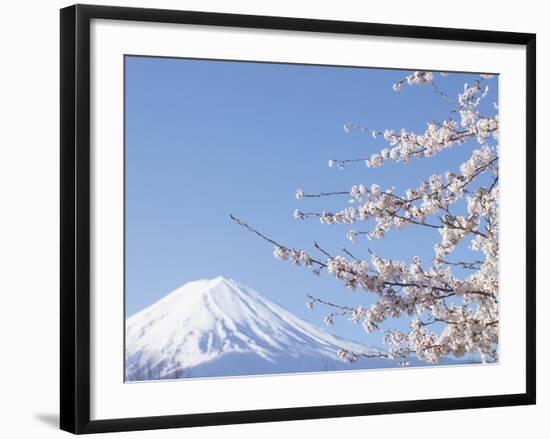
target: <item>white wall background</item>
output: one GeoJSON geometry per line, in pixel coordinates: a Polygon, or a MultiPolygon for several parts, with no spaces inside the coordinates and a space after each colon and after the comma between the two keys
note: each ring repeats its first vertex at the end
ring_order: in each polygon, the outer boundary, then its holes
{"type": "MultiPolygon", "coordinates": [[[[58,116],[59,32],[58,9],[71,3],[57,0],[45,1],[28,0],[3,4],[0,20],[0,363],[0,431],[3,437],[60,437],[67,434],[58,430],[58,333],[59,235],[58,230],[59,120],[58,116]]],[[[543,103],[550,95],[545,78],[549,73],[545,54],[548,50],[550,36],[544,2],[529,0],[508,3],[493,1],[462,0],[451,7],[437,0],[414,2],[402,0],[372,2],[344,0],[326,2],[298,0],[271,0],[260,2],[249,0],[171,0],[145,1],[105,0],[96,3],[126,6],[137,6],[376,22],[490,29],[537,33],[538,41],[538,221],[538,302],[539,402],[537,406],[293,422],[130,433],[103,435],[109,437],[172,438],[185,434],[187,438],[239,437],[244,438],[298,437],[302,435],[314,435],[319,438],[347,435],[382,438],[422,438],[436,434],[450,439],[472,435],[476,437],[510,437],[548,430],[545,416],[550,410],[550,382],[543,372],[548,354],[549,326],[542,311],[547,304],[544,293],[548,286],[544,276],[550,258],[544,248],[550,241],[543,225],[549,208],[544,202],[549,196],[550,176],[543,176],[549,157],[543,146],[549,141],[542,122],[549,117],[543,103]]]]}

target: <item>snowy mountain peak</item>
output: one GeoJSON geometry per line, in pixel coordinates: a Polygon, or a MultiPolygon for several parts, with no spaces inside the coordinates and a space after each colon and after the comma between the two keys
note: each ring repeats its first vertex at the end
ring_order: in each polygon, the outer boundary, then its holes
{"type": "Polygon", "coordinates": [[[195,324],[200,320],[204,323],[208,315],[211,322],[218,321],[242,320],[251,314],[253,310],[250,304],[259,299],[258,293],[246,288],[235,281],[221,276],[211,279],[204,279],[190,282],[178,288],[151,306],[129,318],[127,322],[128,329],[134,326],[135,322],[157,318],[173,320],[195,324]]]}
{"type": "Polygon", "coordinates": [[[234,280],[219,276],[213,279],[204,279],[190,282],[178,288],[154,304],[126,320],[126,380],[140,380],[205,376],[219,376],[349,369],[350,365],[338,358],[337,352],[341,347],[365,353],[365,346],[341,339],[299,318],[255,291],[234,280]]]}
{"type": "Polygon", "coordinates": [[[163,301],[188,300],[188,296],[192,296],[198,299],[199,297],[206,296],[215,297],[220,299],[226,296],[242,293],[247,293],[246,287],[238,284],[238,282],[223,276],[219,276],[212,279],[204,279],[193,281],[183,285],[167,295],[158,303],[163,301]]]}

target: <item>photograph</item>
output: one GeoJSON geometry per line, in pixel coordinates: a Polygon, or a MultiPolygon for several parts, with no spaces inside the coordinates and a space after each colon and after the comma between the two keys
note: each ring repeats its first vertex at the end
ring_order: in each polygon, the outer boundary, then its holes
{"type": "Polygon", "coordinates": [[[372,67],[124,55],[124,227],[125,383],[283,374],[352,373],[359,370],[415,368],[452,367],[488,367],[499,363],[499,75],[495,73],[417,70],[372,67]]]}

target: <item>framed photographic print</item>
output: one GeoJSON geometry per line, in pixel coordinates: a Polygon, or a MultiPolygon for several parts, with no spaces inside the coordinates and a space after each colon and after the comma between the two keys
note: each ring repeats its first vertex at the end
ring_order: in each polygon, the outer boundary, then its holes
{"type": "Polygon", "coordinates": [[[535,404],[535,34],[162,10],[78,5],[61,10],[61,429],[84,433],[535,404]]]}

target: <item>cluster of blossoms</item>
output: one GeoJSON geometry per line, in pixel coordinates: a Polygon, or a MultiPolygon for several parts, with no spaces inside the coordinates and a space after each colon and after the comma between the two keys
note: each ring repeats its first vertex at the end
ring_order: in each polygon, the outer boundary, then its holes
{"type": "Polygon", "coordinates": [[[349,207],[339,212],[333,213],[328,213],[324,212],[320,214],[320,222],[323,224],[335,224],[339,223],[346,224],[352,224],[356,221],[357,215],[357,211],[354,207],[349,207]]]}
{"type": "Polygon", "coordinates": [[[392,87],[394,91],[399,92],[403,90],[403,85],[405,82],[409,85],[422,85],[431,84],[433,81],[433,73],[429,71],[415,71],[414,73],[408,76],[404,79],[395,83],[392,87]]]}
{"type": "Polygon", "coordinates": [[[310,256],[306,252],[302,250],[297,250],[293,249],[291,250],[281,246],[275,246],[273,253],[274,257],[281,260],[289,260],[296,265],[302,265],[308,267],[312,266],[312,260],[310,256]]]}
{"type": "MultiPolygon", "coordinates": [[[[443,270],[432,269],[424,271],[420,260],[416,257],[410,267],[400,262],[385,260],[374,255],[370,266],[363,261],[348,261],[341,256],[329,260],[329,272],[340,279],[345,279],[348,284],[361,287],[378,295],[378,300],[368,308],[361,305],[357,308],[346,308],[337,315],[347,315],[352,322],[361,322],[367,332],[377,331],[381,322],[404,315],[415,316],[430,315],[432,319],[424,321],[417,317],[412,319],[410,332],[388,331],[383,341],[389,346],[388,352],[379,355],[391,358],[402,358],[414,353],[422,361],[439,362],[445,354],[460,357],[469,352],[480,352],[486,360],[496,360],[496,351],[495,346],[498,341],[498,309],[496,298],[491,291],[498,291],[496,268],[487,265],[465,280],[461,281],[454,279],[448,267],[443,270]],[[435,322],[445,326],[441,333],[429,332],[427,327],[435,322]],[[454,296],[463,298],[463,304],[449,304],[444,300],[454,296]],[[468,306],[473,303],[481,303],[478,308],[468,306]]],[[[341,354],[351,361],[360,354],[342,350],[341,354]]],[[[329,316],[332,325],[335,314],[329,316]]]]}
{"type": "Polygon", "coordinates": [[[374,168],[382,166],[386,160],[406,163],[412,158],[420,159],[434,156],[444,150],[463,143],[472,138],[476,138],[480,144],[490,137],[497,139],[498,133],[498,116],[482,119],[477,111],[465,108],[458,111],[461,117],[460,122],[450,119],[444,121],[440,123],[432,122],[428,123],[425,131],[420,134],[402,129],[399,133],[392,130],[384,130],[383,135],[384,139],[388,142],[388,146],[364,159],[347,159],[343,160],[335,159],[329,160],[329,167],[337,167],[342,170],[350,162],[364,161],[365,165],[370,168],[374,168]]]}
{"type": "MultiPolygon", "coordinates": [[[[337,355],[350,361],[372,356],[399,359],[401,365],[407,365],[407,356],[414,355],[420,360],[435,363],[450,355],[458,358],[475,352],[484,361],[498,361],[499,286],[498,281],[499,230],[498,213],[498,145],[489,145],[498,141],[498,114],[485,116],[477,109],[489,90],[482,83],[493,75],[481,75],[481,79],[470,85],[466,84],[455,100],[457,120],[450,118],[440,123],[430,122],[423,133],[387,130],[383,131],[362,129],[383,138],[388,145],[368,158],[329,161],[329,166],[342,168],[351,162],[365,162],[369,168],[381,166],[388,160],[405,163],[412,158],[422,159],[436,155],[449,147],[477,142],[469,158],[455,170],[428,177],[413,188],[397,192],[395,188],[382,189],[378,184],[356,184],[346,191],[309,194],[300,189],[295,194],[297,199],[344,195],[351,205],[333,212],[294,212],[294,217],[301,220],[315,216],[323,224],[370,225],[366,230],[348,229],[346,236],[354,244],[362,234],[371,239],[381,239],[391,230],[406,227],[423,227],[432,229],[441,236],[434,248],[434,257],[428,267],[416,256],[411,263],[385,259],[371,252],[368,262],[350,254],[333,256],[316,246],[323,254],[323,259],[315,259],[302,250],[291,249],[278,244],[255,231],[260,236],[275,244],[274,257],[311,268],[316,275],[324,270],[351,290],[364,290],[375,298],[369,306],[345,307],[313,298],[306,304],[312,309],[317,301],[336,310],[325,317],[325,323],[334,324],[336,317],[347,317],[351,322],[361,324],[367,332],[381,331],[381,323],[407,315],[411,321],[409,331],[386,331],[384,342],[388,348],[385,352],[351,352],[342,348],[337,355]],[[451,261],[453,253],[462,240],[468,243],[472,253],[480,256],[472,261],[451,261]],[[453,271],[453,266],[462,269],[460,278],[453,271]]],[[[418,71],[394,85],[394,90],[401,91],[403,85],[432,85],[437,93],[445,97],[435,86],[433,72],[418,71]]],[[[349,123],[344,129],[361,128],[349,123]]]]}
{"type": "MultiPolygon", "coordinates": [[[[384,341],[390,348],[382,355],[391,358],[402,358],[414,353],[420,360],[436,363],[440,362],[445,355],[452,355],[458,358],[468,353],[479,352],[485,361],[495,361],[498,341],[498,278],[497,265],[489,258],[470,276],[462,280],[454,278],[450,268],[423,270],[421,261],[416,257],[410,265],[373,256],[370,265],[363,261],[347,260],[339,255],[327,261],[329,273],[345,282],[348,288],[354,289],[358,287],[378,295],[377,300],[369,307],[346,308],[337,315],[347,315],[350,321],[361,322],[367,332],[379,331],[379,323],[405,315],[413,317],[409,332],[387,331],[384,341]],[[438,324],[444,328],[439,333],[428,331],[428,325],[438,324]],[[448,303],[450,297],[461,298],[462,304],[448,303]],[[431,316],[423,321],[419,316],[431,316]]],[[[327,316],[333,325],[335,313],[327,316]]]]}

